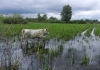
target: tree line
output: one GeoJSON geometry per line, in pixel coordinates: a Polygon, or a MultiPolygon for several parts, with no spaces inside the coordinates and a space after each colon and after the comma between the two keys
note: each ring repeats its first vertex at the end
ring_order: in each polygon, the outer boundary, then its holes
{"type": "Polygon", "coordinates": [[[23,24],[27,24],[29,22],[23,18],[20,14],[14,14],[12,15],[0,15],[0,20],[2,23],[9,24],[21,24],[19,23],[23,24]]]}
{"type": "Polygon", "coordinates": [[[52,16],[49,18],[48,19],[46,14],[45,13],[42,17],[38,12],[37,17],[38,18],[27,18],[29,17],[24,18],[19,14],[13,14],[12,16],[6,15],[8,16],[4,16],[0,15],[0,21],[1,21],[6,24],[27,24],[28,22],[37,23],[64,23],[77,24],[87,24],[100,23],[98,20],[82,19],[78,20],[71,20],[67,22],[66,22],[62,20],[57,19],[57,18],[52,16]]]}
{"type": "Polygon", "coordinates": [[[0,21],[1,21],[6,24],[20,24],[18,23],[23,24],[27,24],[29,22],[35,23],[33,22],[37,23],[35,22],[42,23],[40,22],[45,23],[43,22],[48,23],[65,23],[78,24],[84,24],[88,23],[91,24],[95,23],[99,23],[99,21],[98,20],[94,20],[90,19],[92,20],[88,19],[84,19],[76,20],[71,20],[72,14],[72,9],[70,5],[65,5],[62,9],[61,13],[60,16],[61,14],[61,19],[57,19],[57,18],[52,16],[48,18],[47,19],[47,15],[45,13],[42,17],[40,13],[37,14],[37,18],[28,18],[30,17],[23,18],[20,14],[6,15],[2,15],[1,13],[0,17],[0,21]]]}
{"type": "Polygon", "coordinates": [[[40,22],[44,23],[42,22],[51,23],[64,23],[64,22],[60,20],[55,17],[51,16],[52,17],[47,18],[47,15],[45,13],[42,17],[40,13],[38,13],[37,16],[37,18],[30,18],[26,17],[25,19],[29,21],[27,22],[37,22],[42,23],[40,22]]]}
{"type": "Polygon", "coordinates": [[[44,23],[64,23],[77,24],[91,24],[98,23],[96,24],[100,23],[98,20],[86,19],[75,20],[71,20],[66,22],[67,21],[60,20],[55,17],[52,16],[49,18],[48,19],[46,14],[45,14],[42,16],[41,17],[39,13],[39,16],[36,18],[27,18],[29,17],[25,18],[28,22],[33,22],[31,23],[37,22],[42,23],[46,22],[44,23]]]}

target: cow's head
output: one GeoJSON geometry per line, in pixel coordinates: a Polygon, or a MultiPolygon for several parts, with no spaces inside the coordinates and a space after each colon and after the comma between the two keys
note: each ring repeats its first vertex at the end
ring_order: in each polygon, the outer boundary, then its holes
{"type": "Polygon", "coordinates": [[[44,35],[48,35],[49,33],[48,29],[46,28],[47,29],[43,29],[44,35]]]}

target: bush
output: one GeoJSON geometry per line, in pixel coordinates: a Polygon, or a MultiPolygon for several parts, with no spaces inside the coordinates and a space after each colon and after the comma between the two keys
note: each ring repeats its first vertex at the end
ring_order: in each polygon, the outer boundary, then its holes
{"type": "Polygon", "coordinates": [[[27,20],[23,19],[23,17],[21,15],[17,14],[13,14],[12,16],[8,16],[3,19],[3,23],[8,24],[18,24],[22,23],[23,24],[27,24],[29,22],[27,20]]]}
{"type": "Polygon", "coordinates": [[[27,24],[28,22],[29,21],[25,20],[21,23],[23,24],[27,24]]]}

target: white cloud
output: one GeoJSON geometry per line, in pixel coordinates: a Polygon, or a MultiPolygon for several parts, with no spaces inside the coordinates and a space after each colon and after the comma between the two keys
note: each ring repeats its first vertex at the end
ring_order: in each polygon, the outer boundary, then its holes
{"type": "Polygon", "coordinates": [[[37,14],[28,13],[26,14],[21,14],[22,16],[26,18],[26,17],[31,18],[37,18],[37,14]]]}
{"type": "Polygon", "coordinates": [[[54,13],[48,13],[47,12],[48,18],[52,16],[57,18],[60,19],[60,13],[56,13],[58,12],[54,13]]]}
{"type": "Polygon", "coordinates": [[[79,11],[75,13],[72,17],[72,19],[100,19],[99,15],[100,17],[100,10],[93,10],[91,11],[79,11]]]}
{"type": "Polygon", "coordinates": [[[69,4],[72,8],[72,10],[73,14],[72,19],[88,19],[86,18],[91,19],[100,19],[100,0],[1,0],[0,3],[0,13],[6,13],[10,14],[13,13],[17,13],[21,14],[25,17],[36,17],[37,15],[37,13],[46,14],[49,16],[47,17],[53,16],[58,18],[59,20],[60,18],[60,13],[64,5],[65,5],[69,4]]]}

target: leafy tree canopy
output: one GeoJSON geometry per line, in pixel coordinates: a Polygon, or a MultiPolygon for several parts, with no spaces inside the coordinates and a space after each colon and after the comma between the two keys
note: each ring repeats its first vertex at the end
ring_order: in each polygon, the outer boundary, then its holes
{"type": "Polygon", "coordinates": [[[71,9],[70,5],[65,5],[62,10],[61,15],[61,20],[66,22],[67,24],[68,20],[69,22],[72,16],[72,7],[71,9]]]}

